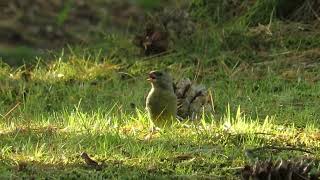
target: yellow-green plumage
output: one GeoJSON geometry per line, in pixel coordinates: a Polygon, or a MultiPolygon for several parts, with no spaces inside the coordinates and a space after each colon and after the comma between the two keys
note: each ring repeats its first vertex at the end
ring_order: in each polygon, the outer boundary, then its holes
{"type": "Polygon", "coordinates": [[[149,80],[151,83],[152,87],[147,97],[146,102],[146,108],[148,112],[150,118],[154,124],[154,125],[158,127],[169,126],[176,120],[177,108],[177,98],[174,92],[173,86],[172,83],[172,79],[169,74],[159,71],[151,71],[149,75],[149,80]]]}

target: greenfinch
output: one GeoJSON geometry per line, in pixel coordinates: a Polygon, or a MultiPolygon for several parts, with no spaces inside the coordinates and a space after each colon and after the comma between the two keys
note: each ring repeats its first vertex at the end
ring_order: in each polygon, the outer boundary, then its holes
{"type": "Polygon", "coordinates": [[[176,120],[177,110],[177,98],[174,92],[173,81],[171,77],[168,73],[160,71],[150,71],[148,81],[150,82],[152,87],[147,96],[146,101],[146,109],[154,128],[154,126],[159,127],[170,126],[176,120]]]}

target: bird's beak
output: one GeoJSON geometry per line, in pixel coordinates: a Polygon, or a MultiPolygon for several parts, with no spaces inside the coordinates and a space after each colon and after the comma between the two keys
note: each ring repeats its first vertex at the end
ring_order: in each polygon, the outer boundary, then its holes
{"type": "Polygon", "coordinates": [[[149,73],[148,77],[149,76],[147,80],[151,82],[155,82],[156,80],[156,75],[155,74],[151,72],[152,73],[149,73]]]}

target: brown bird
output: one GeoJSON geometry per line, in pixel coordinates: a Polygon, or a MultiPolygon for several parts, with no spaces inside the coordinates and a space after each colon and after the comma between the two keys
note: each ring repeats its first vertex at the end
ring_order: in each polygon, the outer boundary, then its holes
{"type": "Polygon", "coordinates": [[[87,166],[88,164],[88,167],[98,170],[101,170],[102,168],[102,166],[97,163],[97,162],[90,158],[88,154],[85,152],[84,151],[81,155],[81,156],[84,160],[86,164],[87,166]]]}

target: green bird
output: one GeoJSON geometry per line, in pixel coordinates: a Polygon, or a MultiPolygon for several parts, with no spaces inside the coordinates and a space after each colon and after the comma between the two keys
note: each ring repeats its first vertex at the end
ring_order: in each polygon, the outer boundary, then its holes
{"type": "Polygon", "coordinates": [[[146,99],[146,109],[151,120],[154,126],[159,127],[169,126],[176,120],[177,110],[177,98],[174,92],[173,84],[173,80],[169,74],[161,71],[150,71],[148,81],[150,81],[152,87],[146,99]]]}

